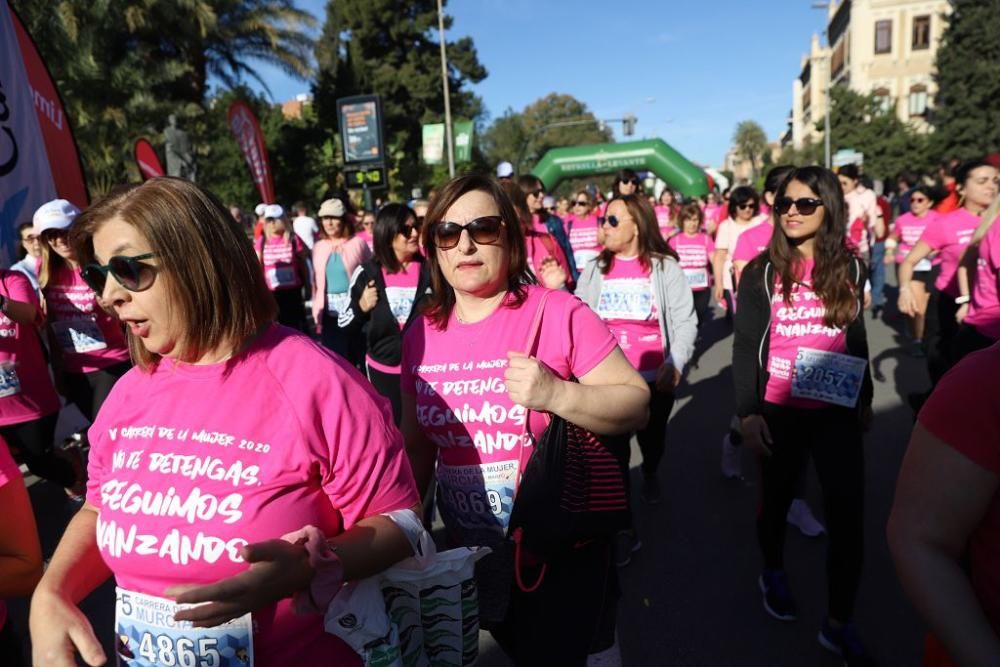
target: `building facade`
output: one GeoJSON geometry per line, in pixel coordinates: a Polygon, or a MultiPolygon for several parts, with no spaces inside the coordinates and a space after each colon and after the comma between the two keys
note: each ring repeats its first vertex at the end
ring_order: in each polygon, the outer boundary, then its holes
{"type": "Polygon", "coordinates": [[[862,94],[875,93],[886,111],[891,111],[919,131],[929,131],[928,109],[932,107],[936,88],[933,78],[935,58],[951,7],[947,0],[832,0],[828,5],[827,44],[821,45],[818,36],[814,35],[809,54],[803,57],[800,73],[793,83],[793,107],[790,121],[791,143],[799,149],[807,139],[818,141],[823,136],[816,126],[824,117],[830,85],[845,85],[862,94]]]}

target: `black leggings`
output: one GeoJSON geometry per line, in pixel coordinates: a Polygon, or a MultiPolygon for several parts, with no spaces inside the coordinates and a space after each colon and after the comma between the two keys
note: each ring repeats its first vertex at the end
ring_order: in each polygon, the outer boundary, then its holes
{"type": "Polygon", "coordinates": [[[959,328],[955,318],[959,306],[954,303],[954,298],[935,289],[931,291],[925,318],[925,333],[924,338],[927,350],[927,365],[932,384],[935,385],[954,363],[953,349],[955,337],[959,328]]]}
{"type": "Polygon", "coordinates": [[[127,362],[120,363],[95,371],[84,373],[63,372],[63,381],[66,391],[66,398],[78,407],[82,414],[92,422],[96,416],[117,380],[131,368],[131,364],[127,362]]]}
{"type": "Polygon", "coordinates": [[[302,293],[301,288],[291,288],[272,291],[272,293],[278,306],[278,322],[283,325],[301,331],[305,330],[305,307],[302,298],[302,293]]]}
{"type": "Polygon", "coordinates": [[[0,426],[0,434],[11,448],[18,450],[20,459],[25,463],[31,473],[43,479],[48,480],[67,488],[72,487],[77,480],[73,467],[67,459],[57,456],[53,449],[58,412],[31,421],[0,426]]]}
{"type": "Polygon", "coordinates": [[[368,366],[367,369],[369,379],[374,388],[383,396],[389,399],[392,409],[394,421],[397,427],[400,425],[401,411],[400,374],[396,373],[385,373],[368,366]]]}
{"type": "Polygon", "coordinates": [[[974,326],[967,324],[961,324],[953,340],[952,353],[952,357],[955,364],[961,361],[966,355],[993,345],[996,341],[980,333],[974,326]]]}
{"type": "Polygon", "coordinates": [[[766,568],[783,568],[786,516],[796,491],[805,457],[811,454],[822,491],[828,536],[827,559],[828,616],[837,621],[845,622],[851,619],[862,570],[864,545],[863,521],[864,465],[862,433],[856,410],[834,407],[811,410],[792,408],[765,403],[763,415],[772,436],[771,456],[761,457],[761,504],[757,521],[758,539],[766,568]]]}
{"type": "Polygon", "coordinates": [[[703,289],[701,290],[693,291],[694,308],[698,319],[699,328],[705,321],[711,319],[711,289],[703,289]]]}
{"type": "MultiPolygon", "coordinates": [[[[654,477],[665,452],[666,443],[667,425],[674,404],[674,394],[658,392],[653,383],[649,383],[650,395],[649,420],[645,428],[635,433],[643,459],[641,466],[642,474],[654,477]]],[[[630,465],[631,449],[629,443],[630,435],[606,436],[602,438],[617,458],[627,484],[631,486],[630,465]]]]}

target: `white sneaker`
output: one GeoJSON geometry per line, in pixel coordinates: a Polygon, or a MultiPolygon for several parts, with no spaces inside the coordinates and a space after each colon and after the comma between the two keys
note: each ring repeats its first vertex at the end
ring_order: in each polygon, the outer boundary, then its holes
{"type": "Polygon", "coordinates": [[[729,432],[724,437],[722,446],[721,465],[721,471],[723,476],[728,479],[742,479],[741,452],[741,448],[733,444],[729,432]]]}
{"type": "Polygon", "coordinates": [[[808,504],[803,499],[797,498],[793,500],[786,517],[787,522],[799,529],[802,534],[808,537],[817,537],[821,535],[825,532],[824,526],[814,517],[808,504]]]}

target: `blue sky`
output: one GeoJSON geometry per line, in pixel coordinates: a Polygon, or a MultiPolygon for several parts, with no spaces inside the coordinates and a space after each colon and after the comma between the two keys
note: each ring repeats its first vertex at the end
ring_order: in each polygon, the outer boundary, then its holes
{"type": "MultiPolygon", "coordinates": [[[[771,140],[783,132],[791,105],[791,85],[814,32],[823,32],[826,11],[811,8],[812,0],[635,0],[625,3],[591,0],[449,0],[444,11],[455,18],[450,38],[470,35],[490,76],[472,88],[481,96],[491,117],[501,116],[508,106],[518,110],[550,92],[568,93],[584,102],[600,118],[619,118],[629,111],[637,116],[636,138],[660,137],[690,159],[706,165],[719,166],[730,143],[734,127],[740,120],[753,119],[762,124],[771,140]]],[[[309,90],[309,85],[263,65],[259,68],[277,102],[309,90]]],[[[323,20],[325,0],[298,0],[297,5],[323,20]]]]}

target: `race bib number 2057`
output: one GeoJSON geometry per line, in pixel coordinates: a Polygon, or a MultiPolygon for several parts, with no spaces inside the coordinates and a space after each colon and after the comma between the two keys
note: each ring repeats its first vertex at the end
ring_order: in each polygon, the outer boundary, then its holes
{"type": "Polygon", "coordinates": [[[195,628],[188,622],[174,620],[174,613],[191,605],[178,605],[174,601],[116,588],[116,651],[119,665],[125,667],[251,667],[253,663],[253,637],[251,615],[247,614],[215,628],[195,628]]]}

